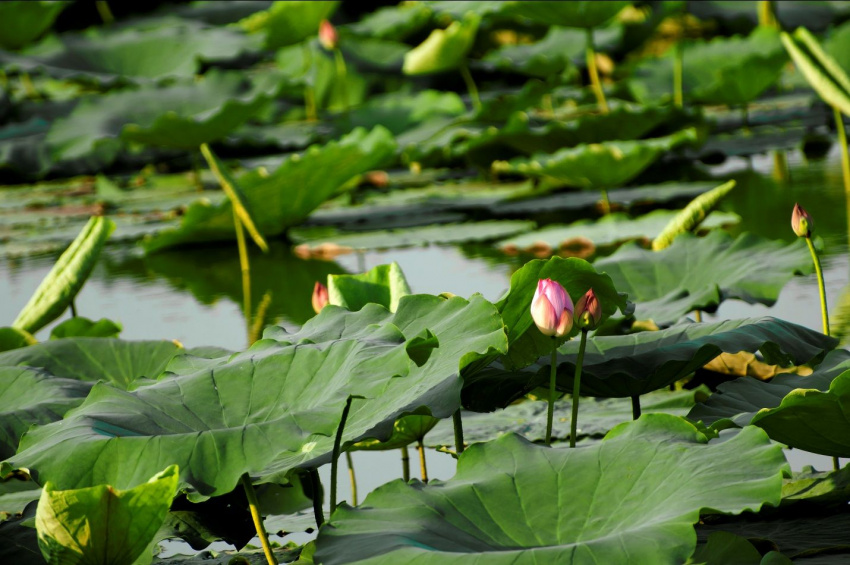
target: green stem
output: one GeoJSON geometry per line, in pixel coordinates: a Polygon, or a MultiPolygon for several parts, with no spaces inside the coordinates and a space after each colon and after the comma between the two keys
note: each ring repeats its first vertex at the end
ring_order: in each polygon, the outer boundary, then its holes
{"type": "Polygon", "coordinates": [[[636,395],[631,397],[633,420],[637,420],[641,414],[640,395],[636,395]]]}
{"type": "Polygon", "coordinates": [[[840,461],[838,457],[834,457],[832,458],[833,462],[833,465],[834,471],[839,471],[840,469],[840,461]]]}
{"type": "Polygon", "coordinates": [[[343,101],[343,109],[346,114],[348,112],[350,103],[348,94],[347,81],[347,68],[344,58],[340,49],[337,48],[333,50],[336,69],[337,78],[339,82],[339,86],[343,101]]]}
{"type": "Polygon", "coordinates": [[[114,17],[109,6],[107,1],[103,0],[97,0],[95,3],[98,12],[104,24],[110,24],[114,21],[114,17]]]}
{"type": "Polygon", "coordinates": [[[74,300],[71,300],[70,305],[69,304],[72,317],[74,318],[78,317],[78,316],[74,300]]]}
{"type": "Polygon", "coordinates": [[[317,469],[314,468],[307,471],[310,479],[311,495],[315,519],[318,529],[325,523],[322,506],[321,485],[319,474],[317,469]]]}
{"type": "Polygon", "coordinates": [[[680,40],[675,47],[675,53],[673,73],[673,96],[675,108],[683,108],[683,49],[682,42],[685,40],[680,40]]]}
{"type": "Polygon", "coordinates": [[[839,141],[841,146],[842,155],[841,156],[843,176],[845,191],[850,192],[850,151],[848,151],[848,143],[842,115],[838,108],[833,107],[839,141]]]}
{"type": "Polygon", "coordinates": [[[417,445],[420,461],[420,466],[421,478],[423,483],[427,484],[429,480],[428,476],[424,443],[422,437],[418,441],[418,447],[417,445]]]}
{"type": "Polygon", "coordinates": [[[262,547],[269,565],[277,565],[278,562],[274,555],[269,542],[268,536],[263,525],[262,518],[259,511],[259,503],[256,494],[247,473],[241,476],[240,481],[245,491],[248,500],[250,512],[253,520],[256,531],[261,542],[262,547]]]}
{"type": "Polygon", "coordinates": [[[821,306],[823,329],[823,333],[828,336],[830,335],[828,313],[825,292],[825,285],[821,265],[816,251],[810,237],[805,237],[806,241],[813,259],[814,264],[819,285],[819,289],[821,306]]]}
{"type": "Polygon", "coordinates": [[[248,252],[242,225],[234,206],[233,211],[233,218],[236,233],[242,279],[243,299],[243,311],[248,331],[250,341],[251,325],[251,290],[250,267],[248,252]]]}
{"type": "Polygon", "coordinates": [[[601,193],[603,205],[603,213],[607,215],[611,212],[611,205],[607,189],[601,189],[601,193]]]}
{"type": "Polygon", "coordinates": [[[310,82],[310,77],[305,77],[312,68],[312,53],[308,41],[303,44],[303,56],[304,64],[303,71],[305,75],[304,98],[306,118],[310,121],[317,121],[317,109],[315,96],[315,92],[310,82]]]}
{"type": "Polygon", "coordinates": [[[331,473],[330,514],[333,514],[337,505],[337,480],[338,462],[341,446],[341,442],[344,429],[353,398],[349,395],[342,413],[340,423],[337,429],[333,447],[331,466],[331,473]]]}
{"type": "Polygon", "coordinates": [[[570,434],[570,447],[575,448],[577,430],[577,422],[580,394],[581,374],[583,359],[586,345],[587,333],[587,329],[582,329],[580,345],[576,366],[572,395],[571,431],[570,434]]]}
{"type": "Polygon", "coordinates": [[[453,422],[456,452],[459,456],[465,450],[464,440],[462,419],[460,407],[453,413],[453,422]]]}
{"type": "Polygon", "coordinates": [[[695,317],[696,322],[702,323],[702,317],[701,310],[698,309],[694,311],[695,317]]]}
{"type": "Polygon", "coordinates": [[[410,470],[409,459],[410,461],[409,452],[407,446],[401,447],[401,455],[403,478],[404,482],[409,482],[410,478],[410,470]]]}
{"type": "Polygon", "coordinates": [[[788,170],[787,154],[785,150],[773,150],[773,168],[772,175],[775,180],[779,182],[787,182],[789,177],[788,170]]]}
{"type": "Polygon", "coordinates": [[[355,472],[353,459],[351,454],[348,450],[345,453],[349,474],[350,481],[351,485],[351,491],[352,505],[355,506],[358,504],[357,484],[355,472]]]}
{"type": "Polygon", "coordinates": [[[200,166],[200,153],[193,151],[191,153],[191,159],[193,178],[193,182],[197,191],[199,192],[203,192],[204,188],[201,175],[200,166]]]}
{"type": "Polygon", "coordinates": [[[478,90],[469,70],[468,66],[464,63],[460,68],[460,71],[469,93],[473,105],[473,109],[477,111],[481,109],[481,103],[478,90]]]}
{"type": "Polygon", "coordinates": [[[595,56],[593,33],[592,27],[586,30],[586,62],[591,85],[601,111],[605,114],[609,113],[609,109],[599,77],[595,56]]]}
{"type": "Polygon", "coordinates": [[[547,422],[545,440],[546,445],[550,445],[551,441],[553,422],[554,405],[556,393],[557,359],[557,342],[553,336],[553,346],[550,365],[551,365],[550,375],[549,392],[547,415],[547,422]]]}

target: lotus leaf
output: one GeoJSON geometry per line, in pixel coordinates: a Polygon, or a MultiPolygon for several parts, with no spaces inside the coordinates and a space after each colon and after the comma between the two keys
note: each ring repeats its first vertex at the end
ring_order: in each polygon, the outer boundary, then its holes
{"type": "Polygon", "coordinates": [[[589,29],[598,27],[604,24],[619,13],[623,9],[632,3],[628,1],[614,1],[606,2],[584,1],[564,1],[556,2],[534,1],[523,1],[521,2],[512,2],[502,10],[511,15],[527,18],[539,23],[589,29]]]}
{"type": "Polygon", "coordinates": [[[36,515],[39,548],[49,565],[80,565],[92,562],[133,564],[140,558],[144,563],[144,553],[165,518],[174,496],[178,480],[177,467],[171,466],[146,482],[126,491],[115,490],[107,484],[78,490],[57,490],[48,482],[43,489],[36,515]]]}
{"type": "Polygon", "coordinates": [[[734,514],[766,504],[778,504],[782,473],[786,466],[782,453],[761,431],[748,428],[724,442],[711,442],[689,423],[670,415],[652,414],[614,429],[603,442],[580,449],[554,449],[534,445],[511,433],[491,442],[472,446],[459,457],[457,474],[451,480],[426,484],[395,481],[374,490],[358,509],[342,505],[319,534],[314,562],[327,565],[358,562],[389,563],[417,561],[421,563],[614,563],[636,562],[655,563],[684,562],[695,550],[696,538],[693,528],[702,507],[734,514]]]}
{"type": "Polygon", "coordinates": [[[38,341],[30,333],[22,330],[10,327],[0,328],[0,352],[6,351],[35,344],[38,341]]]}
{"type": "Polygon", "coordinates": [[[10,1],[0,3],[0,47],[8,49],[18,49],[34,41],[51,27],[58,16],[67,6],[68,2],[46,1],[10,1]]]}
{"type": "Polygon", "coordinates": [[[403,298],[395,315],[373,303],[354,313],[330,305],[295,334],[278,327],[267,328],[264,339],[245,352],[232,357],[225,363],[185,375],[171,376],[128,393],[102,383],[95,386],[84,404],[61,423],[61,430],[46,425],[25,434],[20,451],[3,468],[24,466],[37,472],[40,481],[52,481],[59,489],[106,483],[122,489],[166,464],[180,464],[182,485],[205,497],[231,492],[242,474],[248,472],[260,482],[278,481],[296,466],[313,466],[328,459],[343,407],[350,396],[356,396],[342,437],[345,443],[388,437],[394,421],[403,414],[426,408],[436,417],[447,417],[458,408],[461,383],[459,370],[477,356],[504,352],[508,345],[496,308],[478,295],[468,301],[457,297],[446,300],[435,296],[415,295],[403,298]],[[72,451],[78,466],[61,464],[72,451]],[[242,457],[222,457],[235,449],[242,457]]]}
{"type": "Polygon", "coordinates": [[[361,36],[387,40],[402,41],[410,35],[419,31],[431,20],[431,10],[422,3],[383,7],[366,15],[358,21],[340,28],[361,36]]]}
{"type": "MultiPolygon", "coordinates": [[[[394,423],[392,435],[386,441],[369,440],[355,444],[350,450],[381,451],[402,448],[420,441],[440,422],[448,422],[449,420],[440,420],[426,414],[421,415],[411,414],[401,418],[394,423]]],[[[453,435],[446,445],[453,445],[454,438],[453,435]]],[[[453,427],[451,433],[453,434],[453,427]]]]}
{"type": "Polygon", "coordinates": [[[50,339],[56,339],[72,337],[118,337],[123,328],[120,324],[105,318],[95,321],[82,317],[73,317],[57,325],[51,329],[50,339]]]}
{"type": "Polygon", "coordinates": [[[845,74],[850,74],[850,22],[847,22],[835,28],[824,43],[824,51],[844,70],[845,74]]]}
{"type": "Polygon", "coordinates": [[[79,405],[86,397],[92,385],[78,380],[58,378],[42,370],[25,367],[1,367],[0,372],[0,458],[4,459],[13,455],[24,432],[33,424],[44,424],[58,420],[70,409],[79,405]]]}
{"type": "Polygon", "coordinates": [[[41,487],[31,480],[24,480],[20,478],[8,478],[0,482],[0,522],[22,514],[27,510],[27,506],[39,499],[41,492],[41,487]]]}
{"type": "Polygon", "coordinates": [[[338,75],[333,57],[315,42],[287,47],[277,51],[276,59],[283,74],[280,80],[292,89],[292,94],[302,98],[304,86],[312,86],[316,109],[344,111],[353,106],[359,105],[365,101],[367,89],[366,79],[351,65],[347,66],[345,77],[338,75]]]}
{"type": "MultiPolygon", "coordinates": [[[[250,208],[255,211],[254,219],[260,232],[270,237],[280,234],[288,227],[303,221],[314,209],[339,190],[341,186],[357,175],[379,167],[388,160],[395,147],[392,136],[385,128],[379,126],[369,132],[359,128],[339,140],[322,146],[313,146],[303,154],[290,157],[273,172],[264,175],[261,171],[253,171],[236,178],[243,191],[250,208]]],[[[146,251],[151,252],[182,244],[213,241],[232,240],[234,236],[232,208],[228,200],[214,207],[208,201],[200,200],[188,208],[178,228],[161,232],[145,240],[144,245],[146,251]]]]}
{"type": "Polygon", "coordinates": [[[106,381],[122,388],[131,388],[135,380],[143,378],[154,379],[160,375],[169,361],[182,350],[171,341],[125,341],[113,338],[75,337],[48,341],[27,347],[0,353],[0,367],[24,366],[41,368],[58,377],[93,382],[100,380],[106,381]]]}
{"type": "Polygon", "coordinates": [[[249,32],[262,32],[265,36],[265,49],[274,49],[298,43],[318,33],[320,22],[331,17],[338,6],[339,1],[314,1],[294,0],[285,2],[274,2],[271,7],[264,11],[252,14],[240,22],[241,26],[249,32]]]}
{"type": "Polygon", "coordinates": [[[454,117],[463,114],[466,110],[462,100],[456,93],[431,90],[425,90],[414,94],[406,93],[392,93],[370,97],[366,103],[354,109],[350,113],[351,125],[370,128],[381,124],[388,129],[396,136],[414,126],[438,117],[454,117]]]}
{"type": "Polygon", "coordinates": [[[783,505],[788,505],[797,502],[810,502],[845,504],[850,498],[850,467],[846,466],[840,470],[828,472],[818,472],[808,465],[799,473],[793,473],[792,477],[784,481],[783,490],[783,505]]]}
{"type": "Polygon", "coordinates": [[[659,326],[668,325],[694,309],[713,309],[724,300],[734,298],[750,303],[773,304],[783,286],[795,274],[810,274],[813,269],[811,259],[803,242],[797,241],[787,245],[780,241],[769,240],[745,232],[736,238],[716,229],[703,238],[683,233],[667,249],[660,251],[645,250],[633,244],[627,244],[609,257],[596,261],[595,265],[598,270],[607,272],[619,290],[626,293],[636,304],[635,317],[640,320],[652,319],[659,326]]]}
{"type": "Polygon", "coordinates": [[[396,311],[401,298],[412,293],[408,283],[398,264],[394,262],[390,264],[378,266],[365,273],[354,275],[343,274],[327,276],[329,303],[353,311],[360,310],[367,304],[372,303],[379,304],[392,312],[396,311]]]}
{"type": "Polygon", "coordinates": [[[508,161],[495,161],[492,166],[495,172],[520,174],[532,177],[551,177],[564,185],[585,188],[610,188],[617,187],[629,181],[664,154],[679,146],[696,142],[697,134],[695,129],[689,128],[664,137],[632,141],[614,141],[599,143],[583,144],[558,151],[550,155],[541,153],[528,157],[518,157],[508,161]]]}
{"type": "Polygon", "coordinates": [[[544,78],[562,73],[569,68],[571,62],[577,63],[583,59],[586,42],[585,34],[578,30],[564,28],[553,25],[549,29],[545,37],[533,44],[507,45],[502,47],[487,54],[483,60],[494,65],[498,69],[515,71],[532,76],[544,78]]]}
{"type": "Polygon", "coordinates": [[[345,56],[346,60],[364,72],[369,71],[387,73],[399,73],[403,65],[404,58],[410,47],[404,43],[382,39],[350,36],[342,40],[341,50],[345,56]]]}
{"type": "Polygon", "coordinates": [[[793,35],[782,32],[782,42],[798,68],[809,83],[825,101],[845,114],[850,115],[850,76],[830,55],[825,52],[815,37],[805,28],[799,27],[793,35]]]}
{"type": "Polygon", "coordinates": [[[481,19],[480,14],[473,12],[469,12],[464,15],[462,20],[453,22],[446,30],[433,30],[426,40],[406,54],[404,59],[403,72],[408,75],[415,75],[437,73],[455,69],[465,64],[467,55],[472,48],[481,19]]]}
{"type": "Polygon", "coordinates": [[[728,532],[718,531],[709,534],[705,545],[699,547],[688,563],[703,565],[724,565],[732,563],[739,565],[792,565],[791,560],[776,551],[768,552],[763,558],[754,545],[744,538],[728,532]]]}

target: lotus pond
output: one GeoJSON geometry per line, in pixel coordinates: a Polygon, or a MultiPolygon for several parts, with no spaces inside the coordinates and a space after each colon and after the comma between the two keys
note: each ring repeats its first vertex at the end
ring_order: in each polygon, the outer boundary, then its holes
{"type": "Polygon", "coordinates": [[[830,564],[850,561],[850,165],[845,130],[850,121],[850,3],[846,2],[151,2],[143,10],[115,2],[0,2],[0,477],[0,563],[100,564],[285,563],[549,563],[830,564]]]}

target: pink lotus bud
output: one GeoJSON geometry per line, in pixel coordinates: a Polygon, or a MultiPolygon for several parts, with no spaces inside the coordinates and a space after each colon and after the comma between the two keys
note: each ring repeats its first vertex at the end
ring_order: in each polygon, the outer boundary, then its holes
{"type": "Polygon", "coordinates": [[[809,214],[796,202],[793,210],[791,223],[794,233],[799,237],[811,237],[814,225],[813,220],[809,214]]]}
{"type": "Polygon", "coordinates": [[[596,328],[600,322],[602,317],[602,313],[600,304],[592,288],[577,302],[575,308],[576,324],[579,328],[591,330],[596,328]]]}
{"type": "Polygon", "coordinates": [[[573,305],[570,297],[562,285],[550,279],[540,279],[531,306],[531,314],[536,326],[546,336],[564,337],[572,328],[573,320],[573,305]]]}
{"type": "Polygon", "coordinates": [[[314,286],[312,297],[312,307],[317,314],[329,303],[329,297],[328,290],[326,286],[317,281],[314,286]]]}
{"type": "Polygon", "coordinates": [[[321,21],[319,28],[318,36],[320,44],[327,50],[332,50],[337,48],[338,44],[338,35],[336,29],[327,19],[321,21]]]}

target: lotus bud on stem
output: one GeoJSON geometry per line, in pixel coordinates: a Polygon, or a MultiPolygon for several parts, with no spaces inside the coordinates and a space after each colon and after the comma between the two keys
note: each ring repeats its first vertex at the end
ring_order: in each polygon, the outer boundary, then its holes
{"type": "Polygon", "coordinates": [[[535,324],[544,335],[553,337],[551,360],[551,367],[546,432],[545,441],[548,446],[551,442],[554,404],[556,392],[557,354],[557,338],[567,335],[573,327],[573,304],[571,298],[562,285],[550,279],[540,279],[531,305],[531,315],[535,324]]]}
{"type": "Polygon", "coordinates": [[[347,85],[347,69],[344,58],[339,48],[339,39],[338,34],[334,26],[326,19],[321,21],[319,28],[318,37],[320,43],[324,49],[333,53],[335,65],[335,69],[343,101],[343,110],[348,113],[349,103],[347,85]]]}
{"type": "Polygon", "coordinates": [[[259,537],[266,558],[269,565],[278,565],[278,561],[274,555],[259,511],[259,503],[257,497],[250,479],[246,473],[241,476],[240,480],[247,497],[250,511],[258,537],[259,537]]]}
{"type": "Polygon", "coordinates": [[[353,398],[353,396],[349,396],[347,400],[341,416],[341,420],[336,432],[333,448],[331,464],[331,476],[330,513],[333,514],[337,505],[337,482],[338,460],[340,452],[342,436],[353,398]]]}

